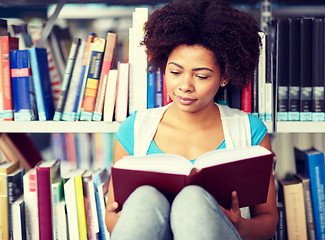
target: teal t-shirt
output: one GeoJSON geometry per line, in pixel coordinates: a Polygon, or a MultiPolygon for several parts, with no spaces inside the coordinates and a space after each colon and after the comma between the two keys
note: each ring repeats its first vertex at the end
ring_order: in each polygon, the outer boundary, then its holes
{"type": "MultiPolygon", "coordinates": [[[[137,112],[136,112],[131,115],[124,121],[123,121],[118,130],[116,134],[116,137],[120,143],[130,155],[134,155],[134,123],[137,112]]],[[[267,129],[263,122],[258,118],[250,114],[248,114],[251,131],[251,141],[252,145],[258,145],[267,133],[267,129]]],[[[149,154],[164,153],[162,150],[160,150],[153,140],[152,140],[147,153],[149,154]]],[[[225,139],[217,148],[218,149],[226,148],[225,139]]]]}

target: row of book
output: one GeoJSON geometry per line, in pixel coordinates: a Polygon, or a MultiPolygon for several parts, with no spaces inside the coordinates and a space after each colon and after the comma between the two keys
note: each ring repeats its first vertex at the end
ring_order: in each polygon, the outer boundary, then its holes
{"type": "MultiPolygon", "coordinates": [[[[0,108],[0,119],[22,121],[39,120],[74,121],[78,120],[89,121],[122,121],[132,112],[154,106],[162,106],[163,97],[153,97],[161,94],[163,83],[155,83],[162,79],[162,73],[147,73],[147,58],[144,47],[139,44],[143,37],[143,25],[148,17],[148,8],[136,8],[133,17],[133,25],[129,32],[129,57],[128,62],[117,61],[117,66],[113,70],[113,64],[116,60],[115,55],[117,43],[117,34],[108,32],[106,37],[98,37],[95,33],[91,33],[83,39],[78,37],[72,37],[67,51],[67,44],[63,47],[57,38],[59,28],[55,26],[44,45],[38,46],[43,33],[43,28],[30,26],[25,23],[16,26],[24,27],[24,35],[12,31],[0,40],[6,47],[6,51],[0,51],[1,55],[6,56],[7,62],[6,72],[0,74],[6,74],[7,80],[0,81],[5,87],[3,91],[7,98],[3,105],[3,109],[0,108]],[[24,49],[20,49],[19,44],[28,36],[32,44],[25,44],[24,49]]],[[[14,29],[11,24],[9,29],[14,29]]]]}
{"type": "Polygon", "coordinates": [[[269,45],[268,58],[272,68],[270,72],[272,80],[276,85],[276,89],[275,93],[276,99],[276,115],[278,121],[325,121],[325,94],[324,89],[325,85],[324,64],[325,51],[324,46],[325,33],[324,28],[324,18],[286,18],[272,20],[269,24],[269,35],[270,41],[269,45]]]}
{"type": "Polygon", "coordinates": [[[50,133],[50,147],[49,145],[50,152],[48,158],[53,159],[62,159],[61,165],[63,164],[67,165],[65,171],[72,168],[85,169],[93,169],[104,168],[109,169],[112,164],[113,160],[113,145],[115,134],[113,133],[50,133]]]}
{"type": "Polygon", "coordinates": [[[61,162],[57,160],[40,161],[36,166],[27,171],[19,167],[18,162],[7,162],[0,165],[0,188],[2,191],[0,195],[0,228],[3,240],[14,239],[24,240],[27,239],[42,239],[47,240],[58,239],[62,240],[67,239],[109,239],[109,234],[105,226],[105,208],[110,172],[105,169],[89,170],[84,170],[78,169],[70,171],[64,175],[61,175],[61,162]]]}
{"type": "Polygon", "coordinates": [[[281,240],[282,239],[317,239],[315,240],[325,239],[325,176],[324,153],[314,148],[303,150],[295,147],[294,150],[296,169],[296,173],[290,173],[284,178],[278,180],[278,207],[279,219],[277,233],[275,239],[281,240]]]}

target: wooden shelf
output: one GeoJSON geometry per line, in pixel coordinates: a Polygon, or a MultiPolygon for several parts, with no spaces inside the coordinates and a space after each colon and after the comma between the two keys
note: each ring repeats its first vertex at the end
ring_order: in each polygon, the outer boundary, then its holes
{"type": "Polygon", "coordinates": [[[112,122],[112,123],[100,121],[99,122],[95,121],[78,121],[74,122],[58,121],[24,121],[26,122],[20,121],[2,121],[0,124],[0,132],[33,133],[50,133],[54,132],[61,133],[83,133],[87,132],[91,133],[100,132],[109,132],[113,133],[117,132],[118,128],[119,128],[120,124],[119,122],[112,122]]]}
{"type": "Polygon", "coordinates": [[[325,122],[321,122],[307,121],[306,122],[300,121],[292,121],[284,122],[279,121],[276,123],[276,127],[275,131],[279,133],[325,133],[325,122]]]}

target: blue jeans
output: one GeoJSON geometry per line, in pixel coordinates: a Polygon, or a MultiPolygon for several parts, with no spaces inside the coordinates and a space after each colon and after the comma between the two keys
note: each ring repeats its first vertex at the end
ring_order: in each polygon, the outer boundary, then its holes
{"type": "Polygon", "coordinates": [[[225,215],[214,198],[207,192],[203,188],[192,185],[184,188],[175,198],[171,206],[163,194],[151,186],[144,186],[140,187],[133,192],[123,206],[123,210],[117,222],[111,235],[112,240],[165,240],[172,239],[179,240],[183,239],[190,240],[204,239],[202,240],[223,239],[231,240],[234,239],[242,239],[233,225],[225,215]]]}

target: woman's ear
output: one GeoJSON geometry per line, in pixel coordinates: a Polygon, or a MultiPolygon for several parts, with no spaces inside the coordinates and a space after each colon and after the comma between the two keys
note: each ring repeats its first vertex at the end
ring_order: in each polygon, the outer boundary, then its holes
{"type": "Polygon", "coordinates": [[[220,84],[222,86],[220,87],[225,87],[227,85],[229,81],[229,77],[223,76],[220,84]]]}

